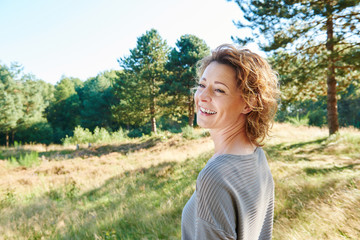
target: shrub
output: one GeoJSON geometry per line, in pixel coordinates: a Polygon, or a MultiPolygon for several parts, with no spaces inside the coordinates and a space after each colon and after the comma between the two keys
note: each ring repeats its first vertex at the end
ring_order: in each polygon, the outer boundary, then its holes
{"type": "Polygon", "coordinates": [[[305,116],[300,118],[298,114],[296,117],[287,117],[287,122],[291,123],[292,125],[299,126],[309,125],[309,120],[308,115],[305,116]]]}
{"type": "Polygon", "coordinates": [[[38,156],[38,152],[34,151],[29,152],[31,153],[20,154],[19,158],[17,158],[13,156],[12,156],[7,160],[13,165],[18,165],[26,167],[31,167],[34,165],[38,165],[40,164],[40,160],[38,156]]]}
{"type": "Polygon", "coordinates": [[[78,126],[75,129],[72,137],[66,136],[62,141],[64,145],[75,144],[96,143],[108,143],[114,141],[121,141],[127,138],[127,132],[122,130],[121,127],[117,132],[111,133],[110,133],[104,128],[95,127],[94,133],[91,133],[89,129],[78,126]]]}
{"type": "Polygon", "coordinates": [[[80,126],[77,126],[74,130],[74,135],[71,137],[70,138],[67,134],[66,137],[62,141],[64,145],[73,144],[89,143],[92,142],[93,138],[92,133],[86,127],[85,129],[80,126]]]}
{"type": "Polygon", "coordinates": [[[111,137],[108,131],[104,128],[102,128],[96,127],[93,134],[92,139],[92,141],[97,143],[110,142],[111,138],[111,137]]]}
{"type": "Polygon", "coordinates": [[[182,136],[186,139],[195,139],[199,137],[199,136],[195,134],[193,127],[192,127],[188,125],[186,126],[182,128],[181,127],[182,132],[182,136]]]}
{"type": "Polygon", "coordinates": [[[128,131],[124,131],[121,127],[118,131],[114,132],[111,134],[111,138],[116,141],[121,141],[127,138],[128,131]]]}

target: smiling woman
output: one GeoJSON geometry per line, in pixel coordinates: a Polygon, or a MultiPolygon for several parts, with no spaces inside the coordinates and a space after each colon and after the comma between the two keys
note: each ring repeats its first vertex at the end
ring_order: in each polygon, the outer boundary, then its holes
{"type": "Polygon", "coordinates": [[[268,64],[264,59],[248,50],[239,49],[232,45],[222,45],[213,51],[211,56],[205,57],[200,63],[198,74],[199,81],[195,96],[195,102],[197,110],[197,121],[200,127],[208,128],[215,146],[215,153],[198,176],[196,184],[196,190],[184,208],[182,215],[182,239],[271,239],[272,233],[274,205],[274,188],[273,179],[264,152],[261,147],[264,139],[267,135],[277,108],[277,99],[279,92],[277,88],[277,77],[268,64]]]}

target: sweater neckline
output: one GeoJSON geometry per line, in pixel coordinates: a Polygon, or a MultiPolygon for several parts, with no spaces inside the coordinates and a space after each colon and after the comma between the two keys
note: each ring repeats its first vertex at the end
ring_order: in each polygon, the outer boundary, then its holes
{"type": "Polygon", "coordinates": [[[262,148],[257,146],[253,152],[254,153],[246,154],[242,155],[232,154],[225,153],[217,155],[213,155],[213,158],[216,158],[224,156],[229,156],[242,159],[246,159],[253,158],[258,152],[258,151],[262,148]]]}

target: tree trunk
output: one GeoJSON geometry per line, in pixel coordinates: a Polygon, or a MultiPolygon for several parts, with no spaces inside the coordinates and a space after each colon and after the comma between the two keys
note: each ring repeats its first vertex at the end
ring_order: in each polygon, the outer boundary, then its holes
{"type": "Polygon", "coordinates": [[[189,106],[188,104],[189,116],[189,120],[188,125],[191,127],[193,127],[194,119],[194,99],[192,95],[189,95],[188,98],[188,102],[189,106]]]}
{"type": "Polygon", "coordinates": [[[150,108],[151,124],[152,132],[156,134],[157,132],[156,126],[155,111],[155,100],[153,97],[150,108]]]}
{"type": "Polygon", "coordinates": [[[152,85],[150,87],[150,93],[151,99],[150,110],[151,124],[152,132],[156,134],[157,133],[156,124],[155,114],[156,110],[155,108],[156,104],[155,91],[155,85],[156,81],[153,77],[152,81],[152,85]]]}
{"type": "Polygon", "coordinates": [[[15,132],[16,131],[12,130],[12,141],[13,145],[15,143],[14,136],[15,132]]]}
{"type": "Polygon", "coordinates": [[[327,40],[326,47],[329,52],[329,61],[327,75],[327,112],[329,132],[330,135],[335,133],[339,130],[338,115],[337,109],[336,86],[335,69],[334,58],[334,49],[333,26],[333,22],[332,15],[328,15],[327,22],[326,24],[327,28],[327,40]]]}
{"type": "Polygon", "coordinates": [[[9,134],[10,133],[6,132],[6,146],[8,149],[9,145],[9,134]]]}

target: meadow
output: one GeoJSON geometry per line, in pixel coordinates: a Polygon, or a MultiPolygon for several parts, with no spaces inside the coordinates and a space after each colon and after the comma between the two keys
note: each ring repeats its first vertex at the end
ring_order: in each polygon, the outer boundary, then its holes
{"type": "MultiPolygon", "coordinates": [[[[181,133],[177,134],[163,133],[156,135],[133,139],[126,139],[117,143],[106,144],[80,145],[78,150],[75,145],[29,145],[0,148],[0,239],[180,239],[181,235],[180,225],[182,208],[193,193],[198,172],[202,169],[213,153],[213,145],[211,139],[201,129],[196,129],[192,137],[183,137],[181,133]]],[[[342,128],[339,133],[328,138],[328,130],[324,128],[301,126],[286,124],[274,124],[271,136],[264,147],[275,182],[276,199],[273,238],[277,240],[348,239],[360,239],[360,131],[354,128],[342,128]]]]}

